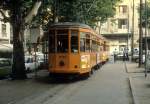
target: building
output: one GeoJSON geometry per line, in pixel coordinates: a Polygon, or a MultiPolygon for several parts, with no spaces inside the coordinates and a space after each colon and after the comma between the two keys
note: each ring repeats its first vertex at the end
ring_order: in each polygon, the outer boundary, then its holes
{"type": "MultiPolygon", "coordinates": [[[[12,45],[10,44],[11,38],[10,40],[11,35],[10,37],[11,31],[11,27],[9,22],[5,23],[2,21],[3,17],[1,13],[0,14],[0,51],[11,50],[12,50],[12,45]]],[[[4,12],[6,16],[8,16],[8,12],[6,11],[2,11],[4,12]]]]}
{"type": "Polygon", "coordinates": [[[116,13],[114,17],[113,18],[109,18],[106,23],[104,23],[101,27],[101,34],[109,40],[110,40],[110,53],[112,54],[114,50],[117,50],[118,53],[122,53],[124,49],[129,49],[129,53],[131,49],[131,35],[134,34],[134,46],[135,48],[138,47],[139,31],[138,24],[139,15],[138,10],[139,4],[139,0],[122,0],[122,1],[117,4],[116,9],[116,13]],[[134,8],[134,12],[133,14],[133,10],[134,8]],[[134,1],[134,3],[132,2],[134,1]]]}

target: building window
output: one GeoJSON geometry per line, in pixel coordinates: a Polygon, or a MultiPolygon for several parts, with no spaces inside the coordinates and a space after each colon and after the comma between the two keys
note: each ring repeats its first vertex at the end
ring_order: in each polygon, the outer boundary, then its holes
{"type": "Polygon", "coordinates": [[[119,8],[119,13],[123,13],[123,14],[127,13],[127,5],[120,5],[119,8]]]}
{"type": "Polygon", "coordinates": [[[2,37],[7,37],[6,28],[6,24],[2,24],[2,37]]]}
{"type": "Polygon", "coordinates": [[[127,29],[127,19],[119,19],[118,22],[118,28],[121,29],[127,29]]]}

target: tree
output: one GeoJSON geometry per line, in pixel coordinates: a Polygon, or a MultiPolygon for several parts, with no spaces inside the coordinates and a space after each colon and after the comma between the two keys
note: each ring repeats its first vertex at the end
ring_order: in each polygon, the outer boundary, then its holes
{"type": "Polygon", "coordinates": [[[88,0],[62,0],[56,0],[56,15],[58,16],[58,20],[61,21],[69,21],[85,23],[93,27],[94,25],[95,27],[95,22],[100,21],[102,23],[106,21],[108,19],[106,18],[112,17],[115,13],[115,6],[118,1],[121,1],[119,0],[88,0]]]}
{"type": "MultiPolygon", "coordinates": [[[[144,2],[142,5],[142,11],[141,9],[142,13],[141,11],[142,19],[142,27],[145,27],[146,25],[146,21],[145,21],[147,18],[147,25],[150,26],[150,0],[148,0],[146,4],[144,2]],[[145,8],[145,6],[146,6],[146,7],[145,8]]],[[[140,7],[139,5],[138,9],[139,15],[140,13],[140,7]]]]}
{"type": "Polygon", "coordinates": [[[26,25],[31,23],[33,17],[37,14],[38,10],[42,3],[42,1],[40,0],[7,0],[1,0],[0,3],[0,13],[1,13],[3,17],[3,21],[6,22],[10,22],[11,26],[12,24],[13,32],[13,58],[12,73],[12,77],[15,79],[23,79],[27,78],[25,70],[24,57],[24,49],[23,45],[24,37],[24,30],[26,25]],[[5,15],[4,11],[7,10],[9,14],[9,17],[5,15]]]}

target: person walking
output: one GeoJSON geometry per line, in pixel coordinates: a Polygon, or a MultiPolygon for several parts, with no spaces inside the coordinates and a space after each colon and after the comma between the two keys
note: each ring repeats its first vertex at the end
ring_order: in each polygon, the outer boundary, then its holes
{"type": "Polygon", "coordinates": [[[117,52],[116,47],[113,53],[114,57],[114,62],[116,62],[117,58],[117,52]]]}
{"type": "Polygon", "coordinates": [[[129,60],[128,53],[128,49],[124,49],[123,54],[123,61],[125,61],[129,60]]]}

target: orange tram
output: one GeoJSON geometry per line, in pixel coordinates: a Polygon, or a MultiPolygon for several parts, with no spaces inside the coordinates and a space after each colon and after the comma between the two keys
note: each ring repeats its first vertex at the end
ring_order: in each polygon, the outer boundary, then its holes
{"type": "Polygon", "coordinates": [[[78,23],[72,23],[66,22],[64,23],[58,23],[54,24],[49,27],[48,36],[48,49],[49,47],[48,56],[48,69],[50,73],[50,75],[74,75],[72,74],[79,75],[85,75],[90,76],[93,72],[94,69],[99,69],[103,63],[104,64],[109,58],[108,57],[108,51],[109,47],[108,42],[105,38],[100,35],[99,35],[91,28],[87,25],[78,23]]]}

